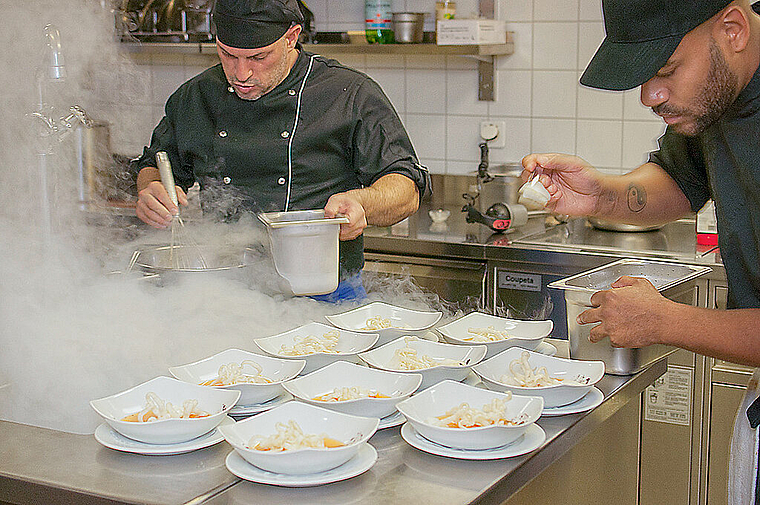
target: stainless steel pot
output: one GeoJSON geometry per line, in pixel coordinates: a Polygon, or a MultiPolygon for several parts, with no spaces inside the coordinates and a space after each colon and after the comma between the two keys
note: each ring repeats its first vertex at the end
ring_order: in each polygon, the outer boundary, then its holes
{"type": "Polygon", "coordinates": [[[504,164],[494,166],[488,168],[488,173],[494,178],[488,182],[482,182],[480,186],[480,193],[478,198],[481,212],[483,212],[495,203],[516,204],[519,197],[518,190],[522,186],[523,182],[520,176],[522,169],[521,165],[517,164],[504,164]]]}
{"type": "Polygon", "coordinates": [[[423,42],[424,34],[424,19],[425,13],[409,12],[394,12],[392,15],[392,26],[396,43],[419,43],[423,42]]]}

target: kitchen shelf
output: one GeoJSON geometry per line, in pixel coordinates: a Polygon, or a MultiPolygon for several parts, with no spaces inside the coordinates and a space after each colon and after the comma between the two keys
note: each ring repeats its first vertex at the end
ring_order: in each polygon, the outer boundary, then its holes
{"type": "MultiPolygon", "coordinates": [[[[494,101],[494,60],[496,56],[511,55],[514,51],[513,32],[507,32],[507,40],[505,44],[440,46],[433,43],[407,44],[378,44],[356,43],[320,44],[303,44],[304,49],[310,52],[328,55],[350,54],[369,55],[396,55],[400,56],[413,55],[450,55],[468,57],[472,57],[478,60],[479,83],[479,100],[494,101]]],[[[122,42],[122,49],[132,53],[155,54],[188,54],[213,56],[217,55],[215,42],[122,42]]]]}

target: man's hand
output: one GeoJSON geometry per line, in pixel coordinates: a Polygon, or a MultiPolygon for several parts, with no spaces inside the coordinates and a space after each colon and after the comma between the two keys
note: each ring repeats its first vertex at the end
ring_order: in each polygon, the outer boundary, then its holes
{"type": "MultiPolygon", "coordinates": [[[[179,213],[179,209],[174,205],[168,193],[160,181],[153,181],[138,193],[138,200],[136,208],[136,214],[138,218],[147,224],[155,228],[162,229],[166,228],[171,222],[173,216],[179,213]]],[[[176,187],[178,202],[182,205],[187,205],[187,198],[182,188],[176,187]]]]}
{"type": "Polygon", "coordinates": [[[531,154],[523,158],[522,163],[523,169],[522,178],[526,181],[533,177],[536,170],[540,175],[540,180],[551,196],[546,208],[554,213],[575,216],[584,216],[593,215],[598,211],[602,192],[602,180],[604,176],[581,158],[574,156],[559,154],[531,154]]]}
{"type": "Polygon", "coordinates": [[[611,285],[612,289],[600,291],[593,294],[590,301],[593,308],[586,310],[577,316],[578,324],[601,323],[591,329],[589,338],[591,342],[597,342],[608,336],[613,347],[638,348],[660,342],[656,335],[663,330],[666,323],[665,315],[674,303],[662,296],[647,279],[623,276],[611,285]]]}
{"type": "Polygon", "coordinates": [[[357,238],[367,226],[367,221],[364,208],[357,198],[348,193],[337,193],[330,197],[324,209],[326,218],[332,218],[338,215],[343,215],[349,219],[349,223],[341,224],[339,240],[351,240],[357,238]]]}

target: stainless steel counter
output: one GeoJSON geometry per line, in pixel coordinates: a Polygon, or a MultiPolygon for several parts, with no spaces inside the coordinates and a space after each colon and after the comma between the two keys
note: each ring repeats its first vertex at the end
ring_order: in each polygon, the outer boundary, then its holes
{"type": "Polygon", "coordinates": [[[527,224],[504,233],[493,233],[484,225],[466,223],[460,206],[452,205],[441,207],[451,211],[450,217],[442,224],[433,223],[428,214],[431,205],[424,204],[418,213],[398,225],[384,228],[370,228],[365,233],[365,248],[369,251],[386,253],[458,258],[496,260],[513,259],[537,252],[606,256],[616,258],[621,256],[651,258],[709,265],[723,269],[719,254],[706,247],[696,245],[695,225],[693,220],[685,219],[666,224],[661,229],[647,232],[620,232],[600,230],[590,225],[585,218],[574,218],[566,223],[560,223],[550,216],[538,216],[530,218],[527,224]]]}
{"type": "MultiPolygon", "coordinates": [[[[628,377],[605,376],[598,385],[606,399],[600,406],[588,413],[540,419],[538,424],[547,432],[547,441],[541,448],[527,455],[509,459],[492,461],[462,461],[430,455],[408,446],[401,437],[398,427],[380,431],[369,441],[378,451],[379,459],[370,471],[353,479],[320,487],[295,489],[256,484],[239,480],[226,470],[223,460],[232,448],[225,443],[184,455],[168,456],[144,456],[121,453],[100,446],[92,436],[72,434],[8,422],[0,423],[0,501],[24,504],[44,504],[72,503],[85,504],[130,503],[162,504],[296,503],[500,503],[520,489],[631,401],[639,401],[639,394],[667,369],[664,358],[636,375],[628,377]]],[[[561,352],[566,352],[566,343],[555,341],[561,352]]]]}

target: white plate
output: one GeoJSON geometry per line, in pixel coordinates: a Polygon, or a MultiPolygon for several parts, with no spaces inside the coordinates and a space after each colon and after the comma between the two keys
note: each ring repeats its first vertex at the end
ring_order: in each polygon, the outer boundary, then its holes
{"type": "Polygon", "coordinates": [[[472,450],[456,449],[437,444],[421,436],[410,423],[405,423],[401,429],[401,437],[414,448],[431,454],[459,459],[474,460],[485,460],[509,458],[526,454],[540,447],[546,440],[545,431],[539,426],[533,423],[520,438],[513,442],[504,446],[492,449],[480,450],[472,450]]]}
{"type": "Polygon", "coordinates": [[[271,400],[263,403],[250,405],[237,405],[230,410],[228,414],[235,416],[255,414],[266,411],[285,403],[293,399],[293,396],[287,392],[283,392],[282,394],[271,400]]]}
{"type": "Polygon", "coordinates": [[[373,466],[377,459],[377,452],[370,444],[365,442],[360,447],[356,455],[344,464],[330,470],[314,474],[290,475],[268,472],[248,463],[236,451],[232,451],[227,457],[225,462],[229,471],[240,478],[253,482],[288,487],[302,487],[315,486],[345,480],[365,472],[373,466]]]}
{"type": "Polygon", "coordinates": [[[380,422],[378,426],[378,430],[393,427],[398,426],[406,422],[406,419],[401,412],[396,411],[396,413],[385,417],[380,419],[380,422]]]}
{"type": "Polygon", "coordinates": [[[556,347],[550,343],[543,341],[538,347],[534,351],[549,356],[555,356],[558,351],[556,347]]]}
{"type": "Polygon", "coordinates": [[[579,413],[588,411],[596,407],[602,403],[604,399],[604,394],[598,388],[594,387],[583,397],[574,403],[559,407],[549,408],[544,408],[542,412],[542,417],[548,417],[565,415],[579,413]]]}
{"type": "MultiPolygon", "coordinates": [[[[96,428],[94,435],[97,441],[106,447],[119,451],[147,455],[170,455],[181,454],[193,451],[214,445],[225,440],[217,428],[210,432],[195,439],[186,442],[175,444],[150,444],[137,441],[126,437],[120,434],[105,423],[103,423],[96,428]]],[[[220,424],[220,426],[234,424],[234,420],[227,416],[220,424]]]]}

